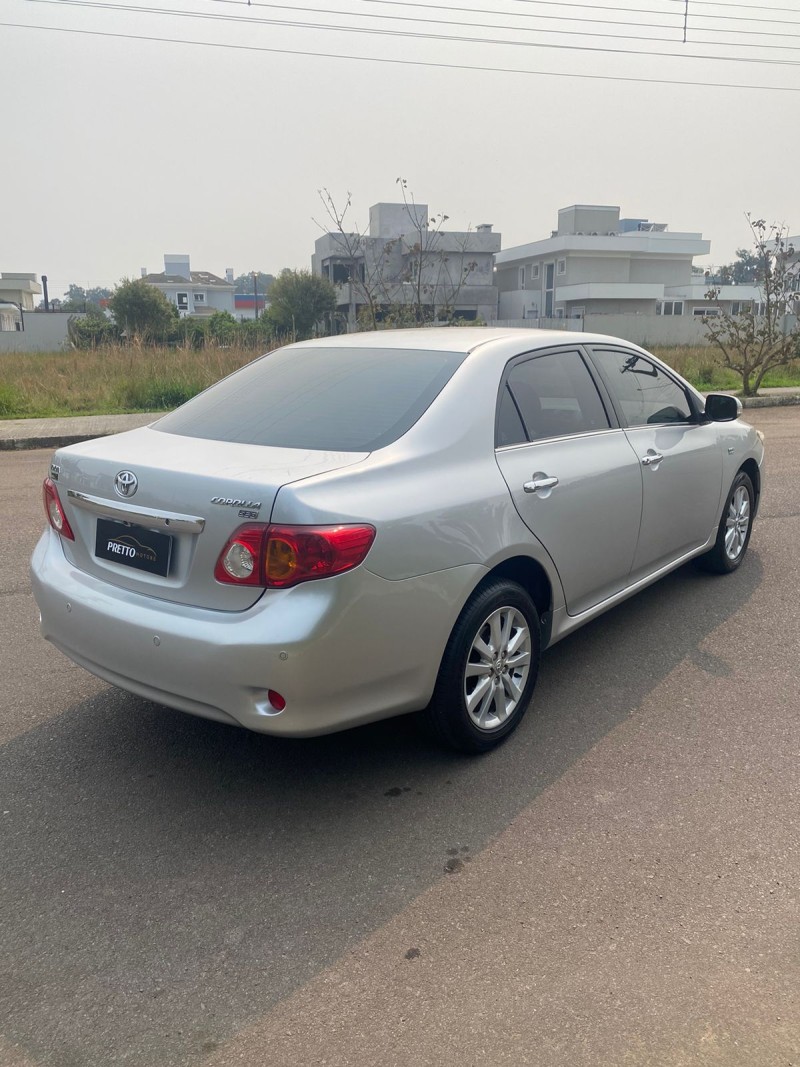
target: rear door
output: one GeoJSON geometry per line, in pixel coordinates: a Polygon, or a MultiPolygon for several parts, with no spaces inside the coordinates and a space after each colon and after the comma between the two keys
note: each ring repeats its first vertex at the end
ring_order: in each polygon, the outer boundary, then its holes
{"type": "Polygon", "coordinates": [[[592,607],[625,587],[634,558],[642,509],[642,481],[638,461],[578,347],[562,348],[513,360],[506,371],[499,395],[495,455],[519,515],[550,555],[559,571],[569,613],[575,615],[592,607]]]}
{"type": "Polygon", "coordinates": [[[684,386],[654,362],[632,349],[592,346],[591,354],[602,373],[642,471],[643,487],[643,510],[640,536],[631,576],[634,581],[671,562],[707,541],[718,520],[723,460],[714,423],[699,423],[694,415],[684,386]]]}

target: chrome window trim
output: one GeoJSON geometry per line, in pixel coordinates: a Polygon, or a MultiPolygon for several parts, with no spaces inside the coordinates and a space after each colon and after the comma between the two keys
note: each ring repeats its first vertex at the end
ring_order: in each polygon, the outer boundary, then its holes
{"type": "Polygon", "coordinates": [[[495,453],[532,447],[545,443],[568,440],[600,436],[615,433],[624,433],[623,427],[610,427],[602,430],[584,431],[572,434],[559,435],[545,438],[538,438],[532,441],[526,441],[511,445],[495,446],[495,453]]]}
{"type": "Polygon", "coordinates": [[[112,503],[107,500],[91,496],[69,488],[66,495],[75,505],[96,515],[123,522],[132,523],[155,529],[164,529],[174,533],[201,533],[205,525],[205,518],[184,515],[118,503],[112,503]]]}

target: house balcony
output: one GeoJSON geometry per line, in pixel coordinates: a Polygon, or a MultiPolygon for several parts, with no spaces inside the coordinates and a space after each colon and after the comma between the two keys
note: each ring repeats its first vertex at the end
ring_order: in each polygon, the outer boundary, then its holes
{"type": "Polygon", "coordinates": [[[637,301],[650,300],[654,301],[664,299],[664,283],[612,283],[590,282],[573,285],[557,285],[555,291],[555,302],[581,302],[593,300],[633,300],[637,301]]]}

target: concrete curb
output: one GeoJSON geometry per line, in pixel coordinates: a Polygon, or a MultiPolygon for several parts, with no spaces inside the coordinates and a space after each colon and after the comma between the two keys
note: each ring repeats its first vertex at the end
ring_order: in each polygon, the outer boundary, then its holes
{"type": "MultiPolygon", "coordinates": [[[[0,451],[11,451],[41,449],[53,450],[65,446],[95,439],[147,425],[167,412],[105,416],[82,416],[60,419],[0,420],[0,451]]],[[[800,392],[788,391],[751,398],[740,398],[744,409],[786,406],[800,406],[800,392]]]]}
{"type": "Polygon", "coordinates": [[[166,412],[100,416],[82,416],[65,418],[0,420],[0,451],[8,451],[57,448],[135,429],[151,423],[166,412]]]}
{"type": "Polygon", "coordinates": [[[744,408],[758,408],[782,406],[791,406],[800,405],[800,393],[798,394],[774,395],[769,395],[749,398],[739,398],[744,408]]]}

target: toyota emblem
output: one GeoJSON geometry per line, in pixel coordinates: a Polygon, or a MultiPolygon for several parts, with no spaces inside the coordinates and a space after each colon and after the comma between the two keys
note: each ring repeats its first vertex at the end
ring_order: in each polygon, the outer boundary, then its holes
{"type": "Polygon", "coordinates": [[[114,487],[116,492],[123,497],[129,497],[135,494],[138,487],[138,479],[132,471],[124,470],[118,473],[114,480],[114,487]]]}

